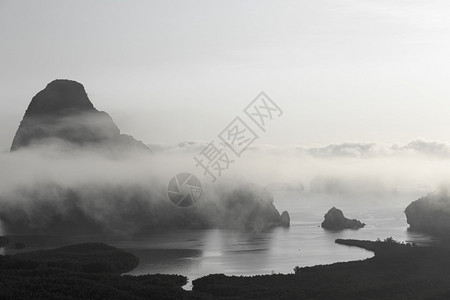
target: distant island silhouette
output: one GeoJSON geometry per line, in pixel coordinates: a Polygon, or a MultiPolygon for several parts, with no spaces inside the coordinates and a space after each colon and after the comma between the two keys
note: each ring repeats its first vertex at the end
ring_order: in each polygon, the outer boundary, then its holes
{"type": "MultiPolygon", "coordinates": [[[[0,203],[8,203],[0,207],[0,218],[9,233],[60,234],[133,234],[159,229],[181,228],[186,229],[225,228],[247,232],[265,231],[278,226],[289,227],[290,221],[288,212],[279,213],[273,203],[272,193],[263,187],[243,180],[235,180],[220,184],[193,207],[186,209],[177,209],[165,195],[166,184],[158,182],[159,178],[145,182],[147,178],[142,178],[110,182],[108,170],[104,170],[106,179],[100,178],[81,183],[61,184],[49,178],[38,178],[33,182],[25,182],[20,186],[14,187],[7,196],[0,195],[0,203]]],[[[133,172],[128,166],[126,159],[132,158],[139,162],[145,163],[154,156],[150,148],[130,135],[123,134],[108,114],[95,108],[82,84],[72,80],[58,79],[51,82],[33,97],[18,128],[11,146],[11,155],[31,154],[36,162],[45,157],[62,157],[62,162],[71,162],[74,157],[87,159],[76,167],[88,169],[98,160],[102,160],[107,168],[122,161],[124,172],[133,172]]],[[[73,169],[63,170],[70,173],[73,169]]]]}
{"type": "Polygon", "coordinates": [[[441,190],[420,198],[410,203],[405,210],[405,214],[407,218],[407,222],[410,226],[410,230],[428,233],[447,239],[450,237],[450,196],[447,190],[441,190]]]}
{"type": "Polygon", "coordinates": [[[364,228],[365,224],[355,219],[350,219],[346,218],[341,210],[336,208],[337,207],[333,207],[324,215],[324,220],[321,225],[322,228],[330,230],[354,229],[364,228]]]}
{"type": "Polygon", "coordinates": [[[68,143],[67,147],[74,146],[87,146],[100,147],[104,150],[126,151],[130,150],[151,151],[146,145],[130,136],[122,134],[112,119],[106,112],[98,111],[91,102],[82,84],[71,80],[57,79],[48,84],[45,89],[35,95],[28,107],[12,142],[11,151],[15,151],[25,147],[30,147],[34,145],[41,145],[49,142],[53,143],[62,142],[68,143]]]}

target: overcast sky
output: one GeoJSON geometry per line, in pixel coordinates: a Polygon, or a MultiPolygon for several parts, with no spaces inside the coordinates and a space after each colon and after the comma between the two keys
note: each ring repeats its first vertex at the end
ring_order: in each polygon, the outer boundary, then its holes
{"type": "Polygon", "coordinates": [[[402,143],[420,137],[432,140],[450,141],[450,1],[399,0],[217,1],[4,1],[0,1],[0,149],[8,148],[25,110],[34,95],[54,79],[63,78],[77,80],[85,86],[91,100],[97,108],[108,112],[123,131],[147,143],[175,143],[188,140],[213,140],[260,91],[265,91],[285,112],[281,118],[273,122],[258,142],[262,143],[311,145],[355,141],[402,143]]]}

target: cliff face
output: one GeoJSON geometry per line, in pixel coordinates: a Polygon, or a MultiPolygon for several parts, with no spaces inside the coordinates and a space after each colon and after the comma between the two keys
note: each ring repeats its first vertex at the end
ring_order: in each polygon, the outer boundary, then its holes
{"type": "Polygon", "coordinates": [[[425,197],[420,198],[408,205],[405,211],[406,217],[411,230],[419,231],[444,236],[450,236],[450,196],[446,193],[438,193],[436,194],[431,194],[425,197]]]}
{"type": "Polygon", "coordinates": [[[98,111],[90,101],[82,84],[75,81],[67,80],[55,80],[47,85],[47,87],[34,96],[26,111],[14,138],[11,148],[12,151],[27,147],[46,144],[49,142],[62,142],[80,146],[101,146],[105,148],[116,148],[120,150],[131,149],[136,149],[150,151],[144,144],[129,136],[121,134],[119,129],[109,115],[105,112],[98,111]]]}

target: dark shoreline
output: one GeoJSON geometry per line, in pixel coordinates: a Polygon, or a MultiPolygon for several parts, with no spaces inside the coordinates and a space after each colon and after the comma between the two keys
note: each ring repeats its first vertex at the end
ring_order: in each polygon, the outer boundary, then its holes
{"type": "Polygon", "coordinates": [[[137,266],[137,257],[129,253],[101,243],[80,244],[49,250],[26,252],[15,255],[8,255],[0,257],[0,298],[43,299],[68,299],[72,297],[80,299],[94,298],[101,299],[276,299],[388,299],[396,298],[415,299],[442,299],[450,296],[450,249],[446,247],[421,247],[408,243],[399,243],[390,238],[383,241],[348,240],[338,239],[336,243],[345,246],[359,247],[374,252],[374,257],[363,260],[300,268],[296,267],[294,273],[250,276],[228,276],[221,274],[212,274],[193,280],[193,288],[191,292],[181,288],[189,281],[185,276],[159,274],[134,276],[122,274],[137,266]]]}
{"type": "Polygon", "coordinates": [[[355,246],[374,252],[376,256],[363,260],[338,263],[327,265],[320,265],[295,269],[295,274],[281,274],[254,276],[250,277],[226,276],[222,274],[212,274],[193,281],[193,291],[207,293],[219,299],[366,299],[450,299],[450,249],[446,247],[421,247],[410,244],[399,243],[391,239],[380,241],[347,240],[339,239],[336,243],[348,246],[355,246]]]}

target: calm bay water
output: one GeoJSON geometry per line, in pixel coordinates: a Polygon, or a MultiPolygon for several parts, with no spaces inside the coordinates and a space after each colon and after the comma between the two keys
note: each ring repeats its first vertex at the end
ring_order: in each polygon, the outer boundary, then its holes
{"type": "MultiPolygon", "coordinates": [[[[135,254],[140,260],[139,266],[128,274],[137,275],[151,273],[173,273],[185,275],[191,280],[212,273],[222,273],[230,275],[248,275],[278,273],[292,273],[295,266],[308,266],[363,259],[373,256],[373,253],[362,249],[334,244],[336,238],[348,238],[374,240],[380,238],[392,237],[397,240],[424,243],[433,242],[432,238],[427,235],[409,232],[405,216],[403,212],[407,205],[422,195],[401,195],[370,197],[316,195],[292,192],[274,192],[275,205],[279,211],[288,210],[291,218],[291,227],[287,229],[283,228],[276,228],[268,232],[260,233],[242,233],[226,230],[215,229],[207,230],[191,230],[161,231],[143,236],[102,240],[112,245],[135,254]],[[359,219],[367,225],[359,230],[346,230],[334,232],[324,230],[320,227],[324,214],[333,206],[342,209],[346,217],[359,219]]],[[[59,246],[70,243],[98,240],[94,237],[77,236],[62,240],[57,237],[21,237],[27,245],[26,251],[59,246]]]]}

